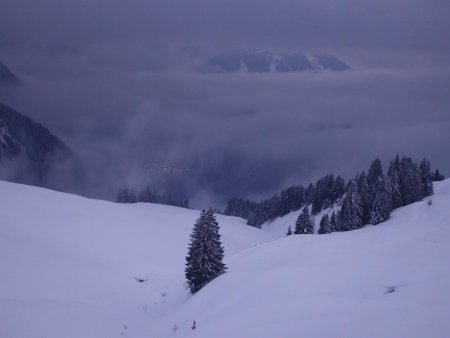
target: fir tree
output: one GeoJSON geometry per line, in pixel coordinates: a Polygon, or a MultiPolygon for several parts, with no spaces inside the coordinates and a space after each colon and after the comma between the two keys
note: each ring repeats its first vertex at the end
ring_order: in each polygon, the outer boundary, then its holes
{"type": "Polygon", "coordinates": [[[337,217],[337,231],[348,231],[352,230],[353,226],[353,218],[352,213],[351,200],[346,196],[343,201],[342,205],[337,217]]]}
{"type": "Polygon", "coordinates": [[[367,185],[367,179],[364,171],[361,175],[357,176],[357,191],[360,201],[359,200],[360,208],[360,213],[363,225],[369,223],[370,217],[370,209],[374,198],[372,198],[371,187],[367,185]]]}
{"type": "Polygon", "coordinates": [[[320,227],[318,233],[321,234],[327,234],[332,232],[333,231],[331,227],[330,220],[328,214],[326,214],[321,218],[320,223],[320,227]]]}
{"type": "Polygon", "coordinates": [[[421,178],[421,182],[422,198],[429,196],[433,194],[433,190],[432,177],[430,162],[424,158],[420,164],[419,169],[420,174],[421,178]]]}
{"type": "Polygon", "coordinates": [[[209,282],[226,271],[226,267],[223,261],[224,251],[220,240],[219,225],[212,211],[203,210],[200,217],[195,223],[191,237],[191,241],[186,259],[186,263],[185,274],[190,292],[193,294],[197,292],[209,282]]]}
{"type": "Polygon", "coordinates": [[[372,206],[370,217],[370,223],[374,225],[378,224],[385,221],[389,219],[390,215],[390,209],[387,192],[383,190],[379,190],[375,198],[374,202],[372,206]]]}
{"type": "Polygon", "coordinates": [[[184,208],[188,209],[190,208],[189,205],[189,201],[190,200],[186,199],[182,201],[182,205],[180,205],[184,208]]]}
{"type": "Polygon", "coordinates": [[[351,182],[343,202],[339,216],[339,231],[348,231],[360,228],[364,225],[364,215],[363,204],[361,196],[358,190],[358,185],[356,180],[351,182]]]}
{"type": "Polygon", "coordinates": [[[407,205],[413,203],[422,199],[422,184],[420,175],[419,170],[417,165],[411,158],[404,156],[400,162],[400,189],[402,193],[403,205],[407,205]]]}
{"type": "Polygon", "coordinates": [[[368,170],[366,181],[367,179],[367,185],[370,186],[376,185],[382,178],[384,175],[383,176],[383,171],[381,162],[377,157],[371,164],[369,171],[368,170]]]}
{"type": "Polygon", "coordinates": [[[334,184],[333,191],[333,196],[334,198],[333,203],[335,202],[345,194],[345,181],[341,176],[337,176],[334,184]]]}
{"type": "Polygon", "coordinates": [[[437,169],[436,169],[432,176],[432,181],[434,182],[438,181],[442,181],[446,178],[442,175],[441,175],[439,170],[437,169]]]}
{"type": "Polygon", "coordinates": [[[337,219],[336,213],[333,211],[330,218],[330,227],[332,232],[334,232],[339,231],[339,227],[337,219]]]}
{"type": "Polygon", "coordinates": [[[288,236],[292,235],[291,227],[289,226],[286,236],[288,236]]]}
{"type": "Polygon", "coordinates": [[[142,190],[139,194],[138,198],[139,202],[153,203],[157,203],[157,199],[155,195],[148,186],[146,188],[142,190]]]}
{"type": "Polygon", "coordinates": [[[400,163],[398,155],[397,155],[394,161],[391,161],[390,166],[388,172],[388,180],[387,182],[389,194],[390,194],[392,203],[392,208],[395,209],[402,206],[403,202],[402,193],[400,189],[400,179],[399,175],[400,163]]]}
{"type": "Polygon", "coordinates": [[[134,189],[122,188],[120,189],[119,190],[116,198],[116,202],[121,203],[136,203],[137,201],[136,193],[135,193],[134,189]]]}
{"type": "Polygon", "coordinates": [[[304,207],[297,220],[296,223],[294,234],[313,234],[313,224],[309,209],[307,205],[306,207],[304,207]]]}
{"type": "Polygon", "coordinates": [[[378,192],[377,190],[381,187],[382,182],[386,180],[385,179],[381,162],[377,157],[372,163],[369,170],[366,178],[367,186],[367,196],[366,194],[367,202],[367,208],[369,219],[365,218],[367,224],[370,220],[370,216],[376,196],[378,192]]]}

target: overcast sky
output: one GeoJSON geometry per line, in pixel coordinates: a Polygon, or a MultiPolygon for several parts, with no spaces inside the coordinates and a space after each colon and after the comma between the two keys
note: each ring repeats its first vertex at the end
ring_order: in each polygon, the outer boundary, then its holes
{"type": "Polygon", "coordinates": [[[328,0],[289,1],[285,0],[188,0],[184,1],[102,0],[59,1],[55,0],[2,0],[0,15],[0,59],[22,79],[22,86],[15,88],[0,87],[0,99],[45,125],[68,143],[89,166],[95,193],[106,193],[123,184],[141,184],[148,180],[148,168],[157,165],[173,165],[186,171],[182,190],[188,192],[198,205],[212,202],[220,204],[227,195],[262,196],[293,183],[305,183],[329,172],[350,176],[366,168],[374,156],[387,160],[399,152],[419,158],[426,156],[446,173],[450,175],[450,159],[447,148],[450,143],[450,3],[445,0],[398,0],[394,1],[328,0]],[[315,51],[332,53],[353,67],[352,71],[339,73],[251,74],[197,74],[193,70],[214,55],[237,48],[279,51],[315,51]]]}

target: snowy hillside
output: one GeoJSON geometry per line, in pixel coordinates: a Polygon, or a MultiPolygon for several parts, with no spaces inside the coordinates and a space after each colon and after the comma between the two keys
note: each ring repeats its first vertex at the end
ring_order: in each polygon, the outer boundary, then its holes
{"type": "MultiPolygon", "coordinates": [[[[253,248],[231,257],[227,260],[230,270],[226,275],[214,281],[180,308],[175,315],[165,322],[166,327],[171,322],[182,324],[185,330],[180,337],[348,337],[448,337],[450,330],[449,314],[450,298],[450,271],[448,267],[450,252],[450,180],[435,184],[436,194],[430,207],[425,200],[400,209],[393,213],[391,220],[380,225],[349,232],[324,235],[294,235],[253,248]],[[199,323],[195,333],[187,328],[189,321],[194,319],[199,323]]],[[[285,233],[285,219],[272,223],[270,231],[285,233]]]]}
{"type": "MultiPolygon", "coordinates": [[[[190,232],[199,212],[180,208],[149,204],[118,204],[94,200],[33,187],[0,181],[0,337],[18,338],[33,337],[59,338],[77,337],[108,338],[121,336],[121,332],[131,337],[152,337],[150,328],[153,320],[171,308],[167,305],[184,302],[188,295],[183,288],[185,259],[190,232]],[[138,283],[135,278],[149,279],[143,283],[138,283]]],[[[245,220],[232,217],[219,217],[226,256],[272,239],[273,235],[245,225],[245,220]]]]}
{"type": "MultiPolygon", "coordinates": [[[[294,231],[296,222],[303,208],[299,210],[291,212],[286,215],[267,222],[260,227],[264,230],[272,233],[278,237],[282,237],[286,235],[290,227],[292,232],[294,231]]],[[[323,210],[316,215],[312,215],[312,219],[314,227],[314,233],[317,234],[320,227],[319,223],[323,215],[328,214],[330,215],[333,211],[337,211],[341,208],[338,206],[334,206],[323,210]]],[[[311,205],[308,205],[309,210],[311,210],[311,205]]]]}
{"type": "Polygon", "coordinates": [[[198,212],[174,207],[146,204],[125,205],[99,201],[22,185],[0,182],[0,337],[39,337],[54,338],[85,337],[205,337],[266,338],[323,337],[418,337],[445,338],[449,334],[450,282],[450,179],[436,184],[431,207],[424,201],[396,210],[388,222],[355,231],[325,235],[299,235],[284,237],[289,217],[295,221],[294,213],[278,220],[261,230],[247,226],[243,219],[219,216],[219,220],[229,271],[209,284],[194,296],[189,296],[183,288],[183,268],[189,235],[198,212]],[[197,325],[195,330],[190,329],[194,319],[197,325]],[[147,280],[140,284],[134,278],[147,280]]]}

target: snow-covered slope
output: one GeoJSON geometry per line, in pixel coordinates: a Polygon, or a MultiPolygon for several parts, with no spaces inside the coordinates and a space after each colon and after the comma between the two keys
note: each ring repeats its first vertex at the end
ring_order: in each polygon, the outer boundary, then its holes
{"type": "MultiPolygon", "coordinates": [[[[448,337],[450,330],[450,271],[448,264],[450,257],[450,180],[436,184],[436,194],[430,207],[425,200],[400,209],[393,213],[391,220],[382,224],[350,232],[325,235],[298,235],[286,237],[245,251],[228,258],[229,272],[211,283],[181,306],[175,313],[159,324],[168,328],[172,322],[183,329],[177,331],[179,337],[253,337],[257,338],[332,337],[398,338],[409,337],[448,337]],[[197,327],[195,331],[189,330],[189,323],[196,319],[197,327]]],[[[284,226],[273,224],[269,231],[277,232],[284,226]]]]}
{"type": "MultiPolygon", "coordinates": [[[[298,217],[303,209],[303,207],[299,210],[291,212],[286,215],[267,222],[261,225],[261,228],[266,231],[273,233],[276,237],[281,237],[285,236],[290,226],[292,232],[295,230],[295,225],[298,217]]],[[[314,226],[314,233],[318,233],[320,225],[320,221],[322,217],[326,214],[330,216],[334,210],[336,212],[340,210],[340,205],[335,205],[331,207],[323,210],[316,215],[312,215],[312,218],[314,226]]],[[[311,205],[308,205],[309,210],[311,211],[311,205]]]]}
{"type": "Polygon", "coordinates": [[[188,296],[183,287],[183,264],[190,231],[199,212],[171,207],[146,204],[124,205],[92,200],[42,189],[0,182],[0,337],[156,337],[232,337],[236,338],[353,337],[418,337],[444,338],[450,333],[449,309],[450,305],[450,180],[436,184],[431,207],[424,201],[396,210],[389,221],[380,225],[345,233],[280,237],[286,232],[274,223],[264,231],[246,226],[242,219],[219,216],[229,271],[209,284],[194,296],[188,296]],[[135,281],[135,277],[148,280],[142,284],[135,281]],[[196,330],[191,330],[192,320],[196,320],[196,330]]]}
{"type": "MultiPolygon", "coordinates": [[[[190,232],[199,212],[180,208],[149,204],[139,204],[127,205],[89,199],[39,188],[0,181],[0,337],[17,338],[37,337],[54,338],[81,337],[85,338],[120,337],[122,332],[128,337],[155,337],[150,330],[153,321],[171,308],[171,304],[178,304],[189,297],[183,288],[184,278],[184,264],[190,232]],[[134,278],[149,279],[143,283],[138,283],[134,278]]],[[[273,235],[245,225],[245,219],[219,216],[226,256],[272,239],[273,235]]]]}

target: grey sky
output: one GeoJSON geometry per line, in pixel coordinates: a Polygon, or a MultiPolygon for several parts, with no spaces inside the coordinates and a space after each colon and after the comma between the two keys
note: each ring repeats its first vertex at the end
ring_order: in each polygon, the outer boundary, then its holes
{"type": "Polygon", "coordinates": [[[418,157],[427,156],[446,173],[450,174],[450,162],[446,148],[450,140],[450,39],[450,3],[442,0],[359,1],[355,0],[263,1],[213,1],[199,0],[187,1],[97,0],[65,2],[53,0],[3,0],[0,15],[0,59],[22,78],[24,84],[18,88],[0,88],[0,99],[48,126],[75,149],[96,173],[102,171],[107,174],[94,178],[96,191],[107,191],[121,184],[147,181],[147,164],[168,163],[190,169],[182,188],[198,195],[197,201],[232,194],[262,195],[294,182],[306,182],[328,172],[350,175],[364,169],[373,157],[389,158],[398,152],[418,157]],[[192,70],[212,55],[235,48],[331,52],[351,65],[355,70],[345,73],[259,74],[196,74],[192,70]]]}

